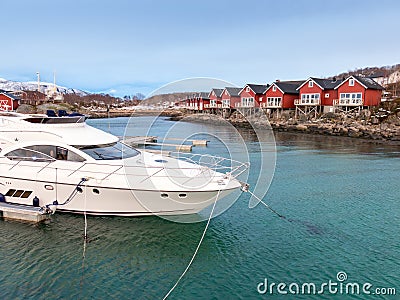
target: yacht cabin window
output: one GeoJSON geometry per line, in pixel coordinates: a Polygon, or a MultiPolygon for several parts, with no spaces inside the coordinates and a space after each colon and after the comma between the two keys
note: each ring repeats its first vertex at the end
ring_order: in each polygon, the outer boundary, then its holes
{"type": "Polygon", "coordinates": [[[17,149],[10,152],[5,155],[8,159],[13,160],[27,161],[46,162],[50,162],[56,160],[53,158],[49,157],[49,156],[42,153],[24,148],[19,148],[21,149],[17,149]]]}
{"type": "Polygon", "coordinates": [[[48,161],[48,162],[56,160],[65,160],[67,161],[82,162],[86,160],[74,152],[69,150],[62,147],[55,146],[49,145],[35,145],[33,146],[26,147],[12,151],[5,155],[7,157],[12,160],[38,161],[48,161]]]}
{"type": "Polygon", "coordinates": [[[104,145],[100,145],[84,147],[80,147],[80,150],[84,152],[88,155],[97,160],[116,160],[128,158],[136,156],[141,153],[135,149],[128,146],[117,141],[116,143],[104,145]]]}

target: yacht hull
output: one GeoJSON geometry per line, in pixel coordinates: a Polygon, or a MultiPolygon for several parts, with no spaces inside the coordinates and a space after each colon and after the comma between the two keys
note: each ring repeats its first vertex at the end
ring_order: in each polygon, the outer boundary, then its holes
{"type": "Polygon", "coordinates": [[[161,215],[172,215],[195,214],[231,193],[239,187],[239,183],[232,186],[218,190],[197,191],[145,190],[121,188],[116,188],[81,184],[77,191],[77,185],[42,181],[35,181],[31,179],[21,178],[0,177],[0,193],[6,196],[6,202],[25,205],[31,205],[35,202],[34,198],[37,198],[36,205],[43,206],[49,205],[54,208],[53,202],[57,200],[58,204],[56,207],[57,212],[85,213],[93,215],[134,216],[161,215]],[[26,198],[21,196],[29,194],[26,198]],[[67,204],[62,204],[69,200],[67,204]]]}

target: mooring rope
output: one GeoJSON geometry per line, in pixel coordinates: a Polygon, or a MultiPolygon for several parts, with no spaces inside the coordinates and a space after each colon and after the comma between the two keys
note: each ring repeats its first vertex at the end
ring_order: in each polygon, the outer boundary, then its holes
{"type": "MultiPolygon", "coordinates": [[[[86,182],[88,181],[85,181],[85,187],[84,204],[84,224],[85,222],[84,231],[84,246],[86,243],[88,238],[87,233],[87,226],[88,228],[87,219],[87,210],[86,212],[87,204],[87,186],[86,182]]],[[[85,251],[84,254],[85,256],[85,251]]]]}
{"type": "MultiPolygon", "coordinates": [[[[75,188],[66,200],[62,203],[58,203],[55,205],[60,206],[62,206],[67,204],[72,201],[72,200],[76,195],[78,193],[80,186],[85,182],[89,180],[86,178],[82,178],[80,182],[77,184],[75,188]]],[[[86,184],[85,185],[86,187],[86,184]]]]}
{"type": "Polygon", "coordinates": [[[86,210],[87,196],[87,183],[86,185],[87,180],[85,180],[85,185],[84,204],[84,234],[83,245],[82,264],[81,268],[82,270],[81,279],[80,283],[81,293],[83,289],[85,270],[85,266],[86,250],[87,246],[85,245],[88,243],[87,232],[87,225],[88,227],[86,210]]]}
{"type": "Polygon", "coordinates": [[[261,199],[254,194],[254,193],[249,190],[246,191],[248,192],[261,203],[272,212],[278,216],[279,217],[283,219],[286,219],[286,217],[282,215],[272,208],[261,199]]]}
{"type": "Polygon", "coordinates": [[[221,190],[218,190],[218,192],[212,208],[204,230],[194,253],[192,257],[187,266],[176,282],[166,295],[164,296],[163,300],[167,299],[169,296],[178,285],[189,269],[198,253],[200,247],[202,243],[210,223],[218,199],[220,194],[221,190]]]}

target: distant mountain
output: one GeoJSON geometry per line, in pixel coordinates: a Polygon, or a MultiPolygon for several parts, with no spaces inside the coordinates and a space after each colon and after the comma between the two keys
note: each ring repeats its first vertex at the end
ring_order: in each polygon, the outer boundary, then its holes
{"type": "MultiPolygon", "coordinates": [[[[32,90],[37,90],[37,82],[30,81],[28,82],[23,82],[13,81],[2,78],[0,78],[0,89],[2,89],[8,91],[32,90]]],[[[81,96],[85,96],[90,94],[86,92],[78,89],[70,88],[65,87],[57,85],[57,89],[59,93],[66,94],[75,94],[81,96]]],[[[45,93],[46,90],[51,89],[54,87],[53,83],[44,82],[40,82],[40,91],[45,93]]]]}

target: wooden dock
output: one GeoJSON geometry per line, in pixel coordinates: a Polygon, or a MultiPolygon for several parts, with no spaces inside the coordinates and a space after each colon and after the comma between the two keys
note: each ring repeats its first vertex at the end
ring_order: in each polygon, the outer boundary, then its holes
{"type": "Polygon", "coordinates": [[[46,213],[43,213],[40,207],[27,206],[14,204],[10,204],[5,202],[0,202],[0,209],[3,218],[8,219],[30,222],[38,223],[46,220],[50,218],[50,215],[46,213]]]}
{"type": "MultiPolygon", "coordinates": [[[[131,136],[129,137],[123,137],[123,143],[134,147],[141,146],[153,146],[168,147],[175,148],[177,151],[188,152],[192,151],[192,147],[197,146],[207,146],[208,140],[192,140],[194,139],[187,140],[183,140],[186,142],[191,142],[191,144],[185,144],[159,143],[158,141],[158,137],[154,136],[131,136]]],[[[167,140],[176,141],[184,141],[178,138],[164,138],[163,141],[167,140]]]]}
{"type": "MultiPolygon", "coordinates": [[[[191,142],[193,146],[207,146],[209,141],[207,140],[202,140],[190,139],[186,139],[183,141],[191,142]]],[[[179,138],[164,138],[164,140],[181,141],[183,140],[179,138]]]]}

